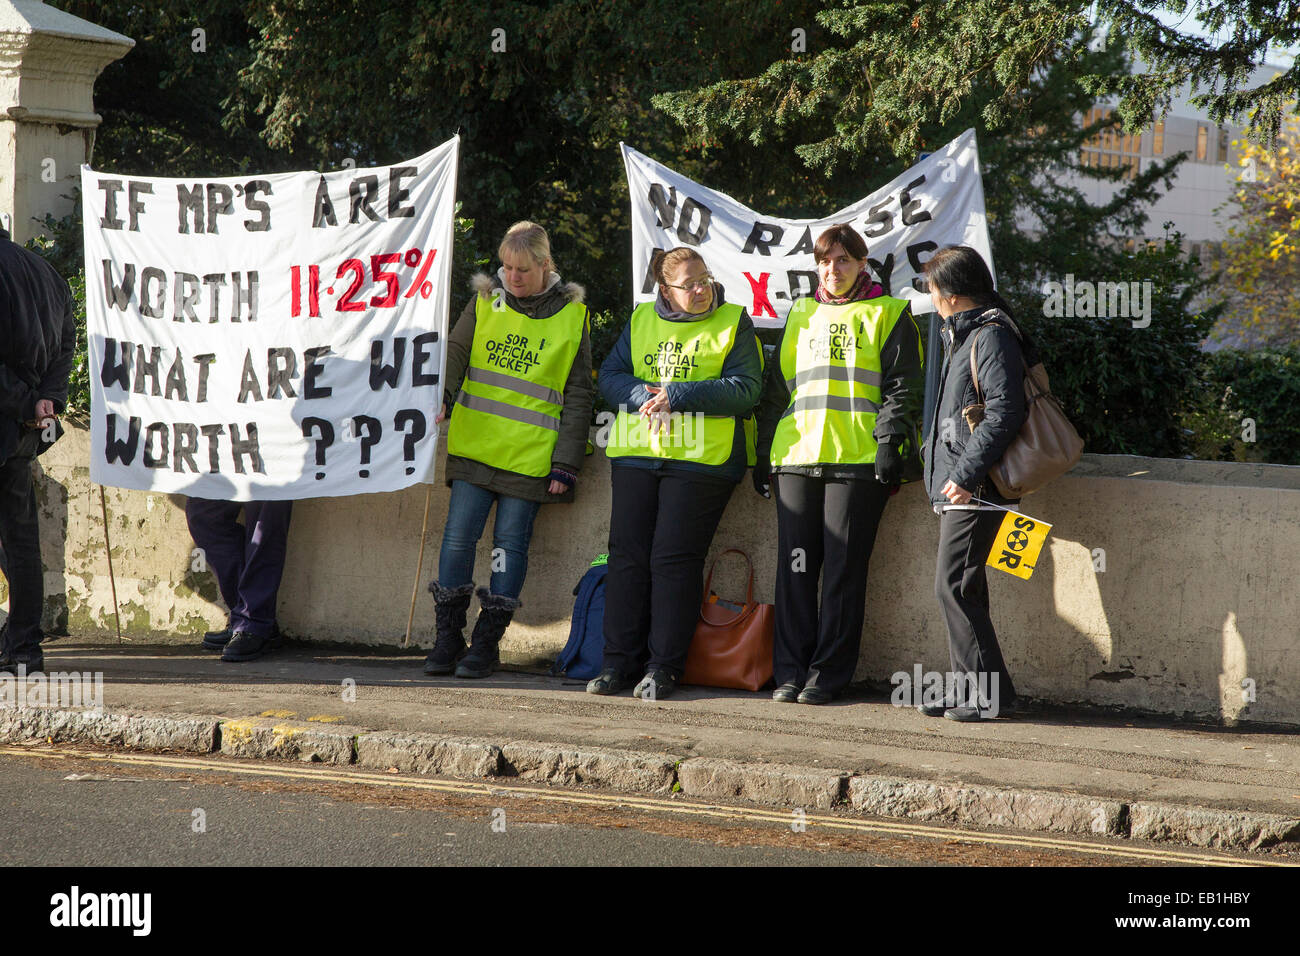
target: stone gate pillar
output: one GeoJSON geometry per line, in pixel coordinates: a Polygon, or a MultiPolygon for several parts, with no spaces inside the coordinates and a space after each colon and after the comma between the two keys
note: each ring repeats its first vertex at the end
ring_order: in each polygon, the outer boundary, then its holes
{"type": "Polygon", "coordinates": [[[92,93],[94,81],[107,65],[123,56],[135,45],[132,39],[35,0],[0,0],[0,219],[18,244],[41,231],[38,223],[47,213],[59,218],[72,211],[74,190],[79,183],[80,165],[90,160],[95,131],[102,119],[93,109],[92,93]]]}

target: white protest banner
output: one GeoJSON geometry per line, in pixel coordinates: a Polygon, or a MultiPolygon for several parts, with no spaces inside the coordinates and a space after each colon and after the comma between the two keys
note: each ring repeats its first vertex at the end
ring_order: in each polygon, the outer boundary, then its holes
{"type": "Polygon", "coordinates": [[[387,491],[433,480],[436,436],[433,419],[441,403],[459,139],[455,138],[421,156],[393,166],[222,178],[148,178],[82,169],[89,355],[92,394],[91,479],[100,484],[229,500],[291,499],[387,491]]]}
{"type": "Polygon", "coordinates": [[[856,224],[866,239],[871,270],[888,294],[910,300],[914,314],[932,311],[928,294],[919,290],[916,279],[930,253],[947,244],[972,245],[993,268],[975,134],[972,128],[860,201],[820,219],[785,219],[759,214],[726,195],[696,183],[623,144],[622,148],[632,205],[634,304],[653,301],[657,289],[648,265],[655,250],[684,245],[696,248],[726,291],[727,300],[745,306],[757,327],[781,327],[794,299],[814,293],[818,278],[812,251],[818,234],[833,223],[856,224]]]}

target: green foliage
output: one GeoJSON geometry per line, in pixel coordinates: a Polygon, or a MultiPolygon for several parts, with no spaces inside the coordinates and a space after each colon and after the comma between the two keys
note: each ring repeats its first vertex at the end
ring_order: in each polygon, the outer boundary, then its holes
{"type": "Polygon", "coordinates": [[[823,46],[810,46],[810,54],[784,57],[756,76],[658,97],[652,102],[702,137],[716,137],[727,131],[743,131],[754,146],[772,139],[784,128],[807,120],[820,121],[823,138],[800,145],[796,152],[808,166],[828,173],[848,157],[886,147],[899,157],[911,157],[924,148],[925,127],[946,126],[967,104],[979,86],[996,89],[995,96],[979,98],[982,125],[991,128],[1005,125],[1022,104],[1021,94],[1038,70],[1088,26],[1087,3],[1034,0],[1012,4],[993,0],[917,0],[823,6],[816,11],[816,21],[827,35],[823,46]]]}
{"type": "Polygon", "coordinates": [[[791,14],[804,13],[810,23],[813,4],[723,0],[705,11],[668,0],[562,0],[552,3],[451,4],[433,0],[396,0],[383,6],[352,3],[323,5],[311,0],[254,0],[243,7],[252,31],[248,62],[229,91],[226,124],[234,130],[255,118],[264,122],[267,145],[302,154],[321,167],[333,167],[349,156],[360,165],[387,163],[423,152],[456,132],[461,136],[460,196],[476,225],[472,258],[495,260],[496,245],[512,222],[529,218],[547,227],[558,267],[565,278],[584,283],[593,309],[627,316],[632,282],[625,238],[630,227],[626,183],[617,144],[622,140],[669,163],[689,166],[675,129],[646,104],[655,92],[739,74],[757,59],[767,61],[789,46],[791,14]],[[718,35],[719,22],[747,43],[728,43],[718,35]],[[493,51],[494,31],[503,31],[504,52],[493,51]]]}
{"type": "MultiPolygon", "coordinates": [[[[135,38],[135,50],[105,70],[96,87],[96,107],[104,116],[93,161],[99,169],[157,175],[199,175],[385,164],[418,154],[458,132],[462,147],[452,295],[454,315],[472,270],[494,266],[499,238],[513,221],[530,218],[547,226],[562,274],[588,287],[595,361],[599,366],[629,313],[628,196],[617,143],[626,143],[768,214],[791,217],[819,216],[859,198],[968,126],[978,131],[991,238],[1000,286],[1023,315],[1041,314],[1043,282],[1071,274],[1094,281],[1156,281],[1152,327],[1138,330],[1121,320],[1032,320],[1060,392],[1095,450],[1180,454],[1226,430],[1222,410],[1198,404],[1205,362],[1196,349],[1212,311],[1197,307],[1205,288],[1170,244],[1129,256],[1118,240],[1143,233],[1148,206],[1183,157],[1155,164],[1100,207],[1059,181],[1066,169],[1116,181],[1121,173],[1078,166],[1079,149],[1102,125],[1080,129],[1076,120],[1102,92],[1116,91],[1131,132],[1147,122],[1169,91],[1190,76],[1215,117],[1258,107],[1257,130],[1275,127],[1270,104],[1296,96],[1297,67],[1266,88],[1246,89],[1247,66],[1260,61],[1263,42],[1296,40],[1288,11],[1244,0],[1194,6],[1195,19],[1229,37],[1211,44],[1168,30],[1152,14],[1181,2],[946,0],[818,4],[801,0],[720,0],[705,10],[668,0],[514,0],[488,5],[432,0],[322,4],[309,0],[192,0],[142,4],[127,0],[56,0],[56,5],[135,38]],[[1090,48],[1093,20],[1110,30],[1110,49],[1090,48]],[[1134,77],[1125,62],[1135,52],[1153,69],[1134,77]],[[806,53],[792,50],[793,27],[806,30],[806,53]],[[206,51],[194,51],[191,30],[205,30],[206,51]],[[504,30],[506,53],[492,49],[496,30],[504,30]]],[[[50,254],[60,256],[64,241],[55,233],[50,254]]]]}
{"type": "Polygon", "coordinates": [[[1200,346],[1221,306],[1204,304],[1210,283],[1173,237],[1135,253],[1125,251],[1124,239],[1146,234],[1147,211],[1186,156],[1182,153],[1152,164],[1129,181],[1120,170],[1081,166],[1080,151],[1091,138],[1119,121],[1117,116],[1084,127],[1076,120],[1096,102],[1078,77],[1128,75],[1123,45],[1097,48],[1089,25],[1068,4],[959,3],[859,4],[818,14],[831,45],[812,56],[785,58],[755,77],[657,97],[654,101],[699,138],[737,133],[769,147],[779,136],[804,139],[796,154],[820,173],[861,172],[880,183],[902,171],[919,150],[933,150],[970,126],[977,129],[992,250],[1000,289],[1042,348],[1056,391],[1093,452],[1181,456],[1191,448],[1189,396],[1197,391],[1204,366],[1200,346]],[[1044,284],[1071,275],[1090,282],[1153,282],[1151,327],[1135,330],[1128,318],[1043,318],[1044,284]],[[1061,175],[1068,172],[1117,183],[1115,196],[1096,206],[1061,175]]]}
{"type": "Polygon", "coordinates": [[[106,67],[94,86],[95,108],[106,120],[96,132],[93,165],[102,171],[165,176],[227,176],[251,172],[270,173],[295,170],[303,160],[288,151],[268,146],[261,137],[263,126],[254,115],[224,130],[225,103],[248,61],[253,29],[239,0],[170,0],[144,4],[122,0],[56,0],[53,5],[134,39],[136,46],[125,56],[106,67]],[[203,29],[203,50],[195,50],[194,29],[203,29]]]}
{"type": "MultiPolygon", "coordinates": [[[[106,117],[97,137],[94,165],[102,170],[157,175],[228,174],[253,168],[263,172],[388,164],[426,151],[456,133],[462,138],[458,194],[473,231],[458,231],[452,289],[453,311],[468,293],[466,281],[475,268],[495,267],[497,244],[512,222],[529,218],[547,227],[561,274],[588,287],[588,303],[620,328],[630,312],[629,203],[618,145],[622,140],[696,178],[747,197],[754,183],[766,207],[776,195],[811,212],[827,207],[827,192],[784,154],[750,150],[723,151],[705,160],[648,101],[656,92],[736,75],[789,49],[791,22],[812,25],[817,4],[801,0],[722,0],[706,12],[668,0],[564,0],[546,5],[515,1],[488,5],[426,0],[322,5],[311,0],[194,0],[145,5],[123,0],[57,0],[56,5],[134,38],[138,44],[124,59],[108,67],[96,85],[96,108],[106,117]],[[205,28],[207,52],[193,51],[191,30],[205,28]],[[505,30],[506,52],[491,49],[496,29],[505,30]],[[727,42],[718,31],[720,22],[746,43],[727,42]]],[[[812,26],[808,42],[819,42],[820,31],[812,26]]]]}
{"type": "Polygon", "coordinates": [[[1202,408],[1195,420],[1198,457],[1300,465],[1300,347],[1293,346],[1284,349],[1256,350],[1224,349],[1207,357],[1202,408]],[[1246,418],[1254,423],[1254,441],[1243,440],[1250,437],[1246,418]]]}
{"type": "Polygon", "coordinates": [[[82,222],[79,200],[73,214],[57,220],[47,214],[41,225],[46,234],[37,236],[27,242],[26,247],[42,256],[69,282],[76,321],[76,349],[68,383],[67,415],[85,421],[90,412],[89,378],[86,325],[86,288],[82,222]]]}
{"type": "MultiPolygon", "coordinates": [[[[628,316],[620,312],[602,312],[592,311],[591,316],[590,334],[593,360],[593,378],[598,372],[601,364],[611,351],[628,320],[628,316]]],[[[598,390],[596,391],[593,415],[606,410],[612,410],[598,390]]]]}
{"type": "Polygon", "coordinates": [[[1276,149],[1265,149],[1250,142],[1235,141],[1236,165],[1250,173],[1237,179],[1231,196],[1218,209],[1232,213],[1227,238],[1222,245],[1224,288],[1229,307],[1216,329],[1215,340],[1227,345],[1253,345],[1278,346],[1293,344],[1300,336],[1300,207],[1300,121],[1291,117],[1276,149]]]}
{"type": "Polygon", "coordinates": [[[1252,73],[1270,57],[1270,49],[1293,47],[1300,38],[1300,23],[1293,3],[1266,3],[1255,0],[1156,0],[1096,0],[1096,20],[1107,25],[1109,42],[1124,45],[1145,63],[1144,69],[1131,74],[1081,75],[1080,82],[1093,96],[1118,98],[1118,110],[1131,132],[1168,108],[1172,95],[1183,83],[1191,83],[1190,105],[1206,110],[1214,123],[1222,125],[1230,119],[1247,122],[1253,141],[1271,144],[1278,136],[1283,119],[1300,90],[1300,63],[1294,62],[1274,80],[1251,87],[1252,73]],[[1204,36],[1186,32],[1189,17],[1197,23],[1204,36]],[[1175,25],[1169,26],[1156,16],[1163,11],[1175,25]]]}
{"type": "Polygon", "coordinates": [[[1186,20],[1185,0],[1018,0],[897,0],[823,5],[814,16],[829,41],[804,55],[785,55],[749,77],[716,82],[657,97],[652,103],[704,138],[742,131],[757,146],[795,122],[821,120],[820,137],[803,141],[796,152],[808,166],[827,172],[851,155],[888,143],[897,156],[912,156],[923,147],[925,127],[946,124],[975,101],[981,125],[991,129],[1023,123],[1027,89],[1041,70],[1064,55],[1078,56],[1075,38],[1099,26],[1110,44],[1141,58],[1149,67],[1135,74],[1074,68],[1075,82],[1092,99],[1114,93],[1130,133],[1148,123],[1187,79],[1195,83],[1192,104],[1206,108],[1217,123],[1231,117],[1248,121],[1260,139],[1275,136],[1286,102],[1300,90],[1300,66],[1293,66],[1273,82],[1250,87],[1251,75],[1272,41],[1287,46],[1299,36],[1290,4],[1274,9],[1255,0],[1196,3],[1193,17],[1205,31],[1229,36],[1206,39],[1163,25],[1156,15],[1165,11],[1186,20]]]}
{"type": "Polygon", "coordinates": [[[1186,420],[1189,405],[1202,390],[1205,355],[1199,347],[1223,308],[1218,304],[1201,305],[1213,280],[1201,272],[1198,260],[1181,254],[1181,235],[1176,233],[1125,258],[1117,272],[1075,276],[1090,282],[1152,282],[1150,326],[1135,329],[1130,318],[1045,317],[1043,298],[1018,295],[1011,300],[1027,330],[1044,354],[1053,389],[1084,439],[1087,452],[1182,458],[1190,452],[1191,438],[1186,420]]]}
{"type": "Polygon", "coordinates": [[[461,296],[461,290],[466,290],[473,272],[487,269],[489,261],[486,256],[473,257],[473,248],[474,220],[460,215],[463,204],[458,200],[455,204],[453,238],[454,255],[451,276],[451,300],[449,306],[449,321],[454,322],[458,314],[458,303],[469,295],[461,296]]]}

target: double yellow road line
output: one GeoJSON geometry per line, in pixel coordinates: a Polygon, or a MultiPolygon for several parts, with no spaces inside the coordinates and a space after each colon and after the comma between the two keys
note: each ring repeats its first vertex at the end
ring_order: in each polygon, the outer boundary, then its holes
{"type": "Polygon", "coordinates": [[[788,826],[797,819],[808,828],[973,843],[1104,856],[1148,863],[1241,867],[1295,867],[1300,863],[1098,842],[1072,838],[993,833],[954,827],[891,821],[853,819],[825,813],[804,812],[800,818],[790,811],[701,803],[681,799],[543,789],[502,783],[433,779],[319,765],[286,765],[249,762],[216,757],[187,757],[149,754],[93,752],[55,745],[39,747],[0,747],[0,755],[94,761],[119,765],[352,785],[428,791],[474,797],[507,796],[568,805],[630,809],[667,815],[687,816],[731,822],[766,823],[788,826]]]}

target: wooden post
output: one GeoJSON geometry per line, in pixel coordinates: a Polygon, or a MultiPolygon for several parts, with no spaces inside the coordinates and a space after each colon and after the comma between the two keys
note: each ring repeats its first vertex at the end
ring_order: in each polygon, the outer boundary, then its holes
{"type": "Polygon", "coordinates": [[[123,636],[121,631],[120,618],[111,553],[111,547],[109,539],[109,530],[104,487],[100,485],[101,510],[103,518],[106,550],[117,635],[119,644],[123,641],[123,636]]]}
{"type": "Polygon", "coordinates": [[[419,550],[419,555],[408,617],[408,624],[402,647],[408,647],[412,630],[415,605],[422,577],[422,565],[430,507],[432,485],[426,485],[426,498],[419,550]]]}

